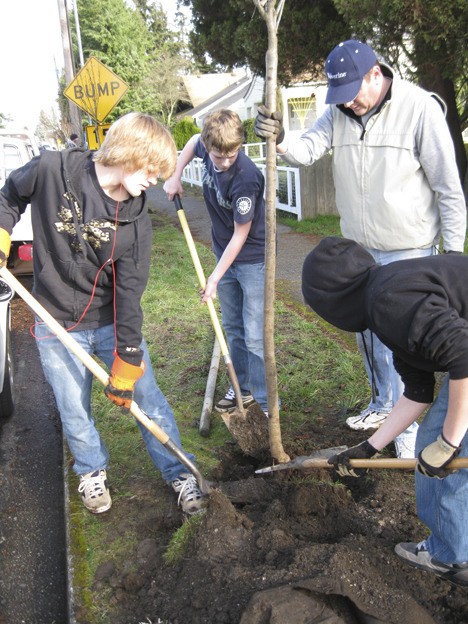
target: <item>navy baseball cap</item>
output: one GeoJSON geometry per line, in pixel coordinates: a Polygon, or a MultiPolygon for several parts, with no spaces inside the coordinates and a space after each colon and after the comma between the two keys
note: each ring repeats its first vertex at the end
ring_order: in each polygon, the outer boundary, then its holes
{"type": "Polygon", "coordinates": [[[325,70],[328,82],[328,89],[325,102],[328,104],[341,104],[352,101],[356,96],[360,89],[364,77],[369,71],[378,61],[375,52],[367,45],[357,40],[347,40],[337,45],[331,52],[327,58],[325,64],[325,70]]]}

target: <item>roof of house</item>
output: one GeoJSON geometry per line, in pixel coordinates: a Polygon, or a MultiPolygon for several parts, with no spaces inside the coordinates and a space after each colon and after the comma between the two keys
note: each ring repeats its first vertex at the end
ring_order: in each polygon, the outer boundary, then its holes
{"type": "Polygon", "coordinates": [[[225,88],[191,109],[184,110],[179,116],[186,116],[199,117],[204,113],[208,113],[212,108],[216,107],[216,109],[227,108],[232,104],[245,96],[249,92],[251,85],[252,77],[248,76],[244,76],[243,78],[225,88]]]}
{"type": "Polygon", "coordinates": [[[192,106],[195,107],[236,82],[245,76],[245,71],[233,70],[234,71],[223,73],[191,74],[183,76],[184,85],[188,93],[192,106]]]}

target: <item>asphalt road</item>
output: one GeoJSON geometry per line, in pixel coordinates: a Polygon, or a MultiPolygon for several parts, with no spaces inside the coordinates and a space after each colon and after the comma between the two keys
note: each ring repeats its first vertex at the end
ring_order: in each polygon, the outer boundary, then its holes
{"type": "Polygon", "coordinates": [[[32,323],[32,315],[20,299],[15,298],[12,303],[13,345],[16,368],[15,384],[17,403],[14,414],[7,420],[0,421],[0,624],[64,624],[68,623],[66,535],[65,529],[62,438],[59,419],[50,387],[45,381],[34,341],[28,330],[32,323]]]}

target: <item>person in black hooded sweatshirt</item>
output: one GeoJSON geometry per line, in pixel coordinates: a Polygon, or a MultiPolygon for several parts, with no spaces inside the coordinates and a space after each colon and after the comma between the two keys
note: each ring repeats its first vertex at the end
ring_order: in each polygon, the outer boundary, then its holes
{"type": "Polygon", "coordinates": [[[397,556],[410,565],[433,573],[458,585],[468,586],[468,469],[453,470],[446,466],[458,455],[468,456],[468,256],[442,255],[397,261],[383,266],[377,264],[365,249],[353,241],[337,237],[326,237],[306,258],[303,265],[302,289],[305,302],[326,321],[341,329],[352,332],[361,332],[369,328],[393,352],[394,364],[404,383],[404,393],[380,428],[365,441],[329,459],[341,476],[358,476],[351,466],[349,459],[373,457],[411,423],[420,418],[429,407],[419,427],[416,443],[417,460],[415,474],[417,514],[432,533],[420,543],[400,543],[394,548],[397,556]],[[439,392],[434,400],[435,380],[434,372],[445,373],[439,392]]]}
{"type": "MultiPolygon", "coordinates": [[[[0,193],[0,268],[6,265],[10,249],[10,233],[30,202],[34,241],[34,276],[33,295],[88,353],[98,356],[110,369],[109,383],[105,389],[106,396],[116,405],[129,409],[134,398],[144,413],[161,427],[177,447],[181,447],[180,435],[172,409],[156,381],[142,332],[143,316],[141,301],[149,276],[152,245],[152,228],[145,191],[161,177],[165,179],[173,173],[177,156],[175,142],[167,129],[151,115],[132,111],[121,117],[111,125],[99,150],[95,152],[77,148],[44,152],[10,174],[0,193]]],[[[108,512],[112,504],[107,478],[109,454],[97,428],[91,405],[92,375],[73,353],[42,323],[36,322],[34,331],[44,373],[53,390],[67,443],[73,458],[73,469],[80,479],[78,490],[84,505],[92,514],[108,512]]],[[[195,478],[142,424],[138,423],[149,455],[165,481],[177,493],[182,510],[189,514],[198,512],[205,504],[195,478]]],[[[193,454],[185,453],[187,459],[194,460],[193,454]]]]}

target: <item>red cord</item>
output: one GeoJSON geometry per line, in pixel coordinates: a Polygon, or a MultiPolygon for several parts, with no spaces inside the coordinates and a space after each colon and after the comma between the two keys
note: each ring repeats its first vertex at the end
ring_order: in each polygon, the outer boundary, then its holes
{"type": "MultiPolygon", "coordinates": [[[[120,198],[117,202],[114,225],[115,231],[110,257],[99,269],[96,275],[90,299],[78,321],[72,326],[66,329],[67,333],[76,328],[82,321],[90,307],[94,298],[98,279],[100,274],[106,265],[110,262],[112,267],[114,296],[113,297],[114,334],[114,358],[117,354],[116,305],[116,278],[114,258],[114,253],[116,244],[120,198]]],[[[30,334],[37,340],[47,339],[56,336],[52,334],[39,338],[34,333],[34,327],[38,324],[35,322],[30,328],[30,334]]],[[[120,183],[119,196],[122,190],[122,182],[120,183]]]]}

